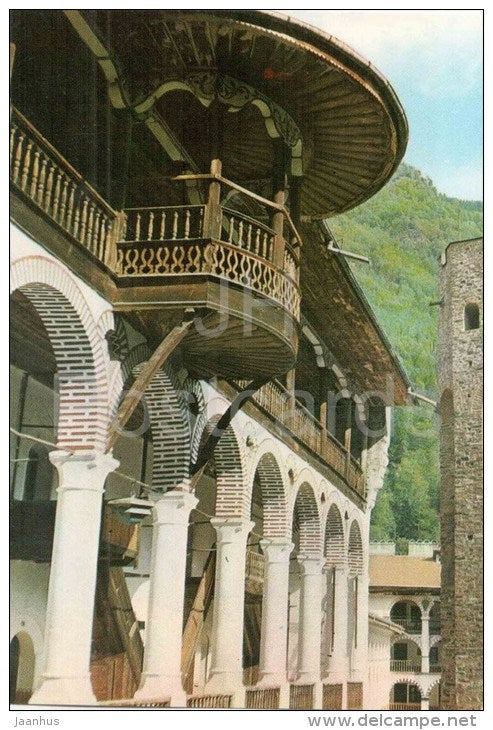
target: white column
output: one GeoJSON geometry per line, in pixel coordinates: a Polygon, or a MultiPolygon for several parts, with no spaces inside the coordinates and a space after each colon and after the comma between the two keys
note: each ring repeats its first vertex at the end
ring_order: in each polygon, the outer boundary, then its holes
{"type": "Polygon", "coordinates": [[[211,651],[211,665],[209,682],[206,688],[208,692],[227,693],[235,693],[243,687],[243,671],[242,667],[243,651],[244,588],[245,582],[246,542],[254,523],[250,521],[216,518],[211,518],[211,525],[215,528],[217,536],[216,545],[216,563],[211,651]]]}
{"type": "Polygon", "coordinates": [[[335,598],[334,602],[335,606],[334,617],[334,642],[329,664],[329,675],[332,676],[341,674],[345,676],[347,669],[347,645],[348,623],[348,577],[346,565],[337,565],[335,571],[334,582],[335,598]]]}
{"type": "Polygon", "coordinates": [[[357,575],[357,595],[356,618],[357,622],[356,631],[356,638],[354,650],[354,655],[353,670],[355,674],[359,674],[362,682],[367,673],[366,671],[368,652],[368,613],[369,591],[369,582],[367,577],[362,575],[357,575]]]}
{"type": "Polygon", "coordinates": [[[188,491],[173,490],[162,495],[155,503],[154,510],[149,599],[149,605],[146,624],[144,662],[140,686],[135,695],[139,699],[160,699],[170,697],[172,706],[186,706],[186,694],[182,687],[181,668],[184,601],[187,542],[190,511],[197,505],[197,498],[188,491]]]}
{"type": "Polygon", "coordinates": [[[429,610],[423,610],[421,619],[422,623],[421,638],[421,650],[422,654],[421,661],[421,673],[429,673],[430,668],[429,657],[430,644],[429,627],[429,610]]]}
{"type": "Polygon", "coordinates": [[[90,675],[90,660],[102,503],[105,479],[110,472],[118,466],[118,462],[110,456],[95,452],[77,452],[73,454],[62,451],[52,451],[49,458],[57,469],[59,482],[46,618],[44,653],[44,665],[39,686],[30,699],[30,704],[96,704],[96,699],[92,689],[90,675]]]}
{"type": "Polygon", "coordinates": [[[423,697],[421,700],[421,711],[429,711],[429,698],[427,697],[423,697]]]}
{"type": "Polygon", "coordinates": [[[288,614],[290,554],[294,546],[291,542],[283,538],[275,538],[270,540],[264,539],[259,542],[265,557],[264,572],[259,671],[260,678],[259,685],[264,686],[276,687],[286,683],[288,614]]]}
{"type": "Polygon", "coordinates": [[[300,555],[297,560],[301,568],[300,585],[300,608],[298,682],[305,684],[312,684],[320,681],[321,642],[321,610],[323,570],[324,560],[320,558],[300,555]]]}

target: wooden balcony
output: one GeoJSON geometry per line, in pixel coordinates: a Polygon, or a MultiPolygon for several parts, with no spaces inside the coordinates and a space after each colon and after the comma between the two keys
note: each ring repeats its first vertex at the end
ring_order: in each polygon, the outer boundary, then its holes
{"type": "Polygon", "coordinates": [[[206,327],[193,327],[181,346],[188,369],[198,376],[211,376],[257,378],[286,372],[293,364],[297,350],[300,297],[298,274],[300,239],[282,202],[269,201],[223,178],[219,160],[214,160],[209,174],[179,176],[168,183],[182,187],[186,184],[201,185],[201,204],[132,208],[116,212],[77,171],[30,123],[21,113],[13,109],[10,144],[11,157],[12,216],[20,225],[113,303],[115,310],[125,311],[130,319],[134,318],[139,330],[144,325],[150,338],[157,340],[183,317],[184,310],[193,306],[200,318],[209,313],[206,327]],[[261,221],[221,204],[221,196],[232,192],[236,198],[263,210],[261,221]]]}
{"type": "Polygon", "coordinates": [[[392,622],[400,626],[404,629],[407,634],[420,634],[422,630],[421,619],[407,619],[395,618],[391,617],[392,622]]]}
{"type": "Polygon", "coordinates": [[[365,477],[360,464],[348,453],[344,447],[308,410],[301,402],[294,398],[292,394],[278,381],[267,383],[255,393],[254,399],[259,406],[284,427],[292,433],[296,439],[300,441],[332,468],[347,484],[361,496],[365,497],[365,477]]]}
{"type": "Polygon", "coordinates": [[[389,703],[388,709],[392,711],[421,711],[421,703],[393,703],[389,703]]]}

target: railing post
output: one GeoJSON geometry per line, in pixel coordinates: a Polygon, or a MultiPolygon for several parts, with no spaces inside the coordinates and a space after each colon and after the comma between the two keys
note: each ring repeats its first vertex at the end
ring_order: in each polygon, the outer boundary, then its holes
{"type": "MultiPolygon", "coordinates": [[[[205,210],[203,234],[205,238],[209,238],[221,240],[222,217],[222,210],[220,204],[220,198],[221,186],[218,181],[212,180],[209,186],[209,191],[207,204],[205,210]]],[[[218,158],[211,161],[210,171],[211,175],[221,175],[222,167],[222,163],[218,158]]]]}
{"type": "MultiPolygon", "coordinates": [[[[284,269],[284,262],[285,242],[283,233],[284,223],[284,214],[280,211],[276,210],[272,217],[272,227],[275,234],[274,241],[273,262],[280,270],[284,269]]],[[[274,201],[277,204],[283,206],[285,201],[285,192],[281,190],[275,194],[274,201]]]]}

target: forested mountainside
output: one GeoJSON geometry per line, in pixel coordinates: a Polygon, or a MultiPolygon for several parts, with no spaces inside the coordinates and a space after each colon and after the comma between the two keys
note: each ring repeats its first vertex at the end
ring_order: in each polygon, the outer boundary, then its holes
{"type": "MultiPolygon", "coordinates": [[[[438,300],[438,258],[448,242],[481,236],[483,231],[482,203],[450,198],[438,192],[431,181],[410,165],[402,164],[389,184],[369,201],[350,212],[330,220],[329,225],[341,248],[370,257],[372,266],[355,262],[351,266],[393,347],[398,354],[416,391],[437,399],[437,343],[438,307],[429,304],[438,300]]],[[[423,405],[394,409],[393,434],[389,455],[390,461],[384,487],[379,494],[373,514],[371,536],[373,540],[402,539],[424,540],[439,538],[439,513],[438,417],[431,406],[423,405]]]]}

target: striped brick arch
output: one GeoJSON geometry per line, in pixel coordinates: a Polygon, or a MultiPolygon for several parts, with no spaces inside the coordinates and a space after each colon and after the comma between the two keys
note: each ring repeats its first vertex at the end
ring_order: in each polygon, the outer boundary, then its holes
{"type": "Polygon", "coordinates": [[[104,451],[108,424],[108,402],[106,364],[103,347],[96,324],[82,293],[74,280],[64,269],[54,262],[41,256],[30,256],[18,260],[11,266],[11,292],[18,290],[27,297],[40,316],[49,338],[57,364],[56,383],[59,397],[57,440],[58,446],[69,451],[84,450],[94,450],[104,451]]]}
{"type": "MultiPolygon", "coordinates": [[[[260,457],[255,468],[251,471],[258,476],[261,490],[263,513],[263,533],[265,538],[289,538],[290,535],[288,521],[287,503],[284,484],[280,468],[275,456],[268,451],[260,457]]],[[[252,479],[249,492],[249,500],[250,502],[253,490],[253,481],[252,479]]]]}
{"type": "MultiPolygon", "coordinates": [[[[250,515],[250,501],[248,492],[246,488],[246,470],[244,449],[240,438],[236,432],[234,427],[231,423],[224,432],[215,448],[213,457],[216,471],[216,500],[215,517],[249,520],[250,515]]],[[[216,414],[207,420],[207,409],[199,415],[194,433],[194,440],[192,450],[192,461],[196,460],[200,450],[215,427],[222,414],[216,414]]]]}
{"type": "Polygon", "coordinates": [[[363,575],[363,549],[360,526],[356,520],[353,520],[350,527],[348,549],[348,563],[350,572],[355,575],[363,575]]]}
{"type": "MultiPolygon", "coordinates": [[[[147,386],[142,399],[145,413],[147,413],[152,435],[153,452],[152,471],[152,485],[154,490],[165,492],[183,485],[189,478],[191,440],[190,423],[186,400],[169,363],[165,363],[147,386]]],[[[138,374],[144,363],[149,359],[151,352],[146,344],[142,343],[131,350],[122,365],[122,375],[127,389],[130,379],[138,374]]]]}
{"type": "Polygon", "coordinates": [[[339,509],[334,503],[329,510],[326,521],[324,539],[324,555],[329,565],[342,565],[345,561],[345,548],[343,520],[339,509]]]}
{"type": "Polygon", "coordinates": [[[299,554],[311,557],[320,557],[322,553],[322,546],[320,517],[313,488],[306,482],[299,487],[296,497],[293,513],[293,529],[297,528],[299,531],[299,554]]]}

